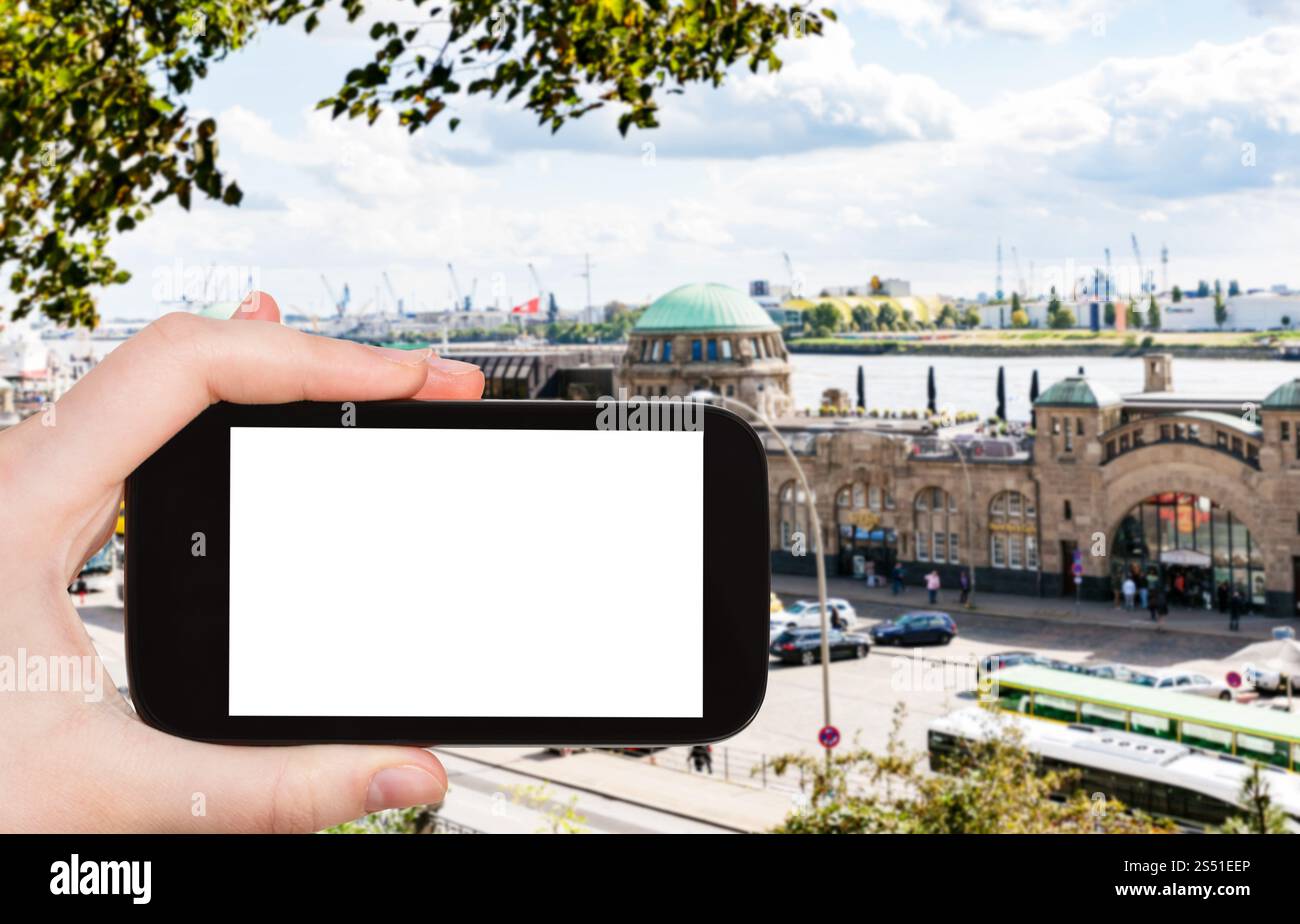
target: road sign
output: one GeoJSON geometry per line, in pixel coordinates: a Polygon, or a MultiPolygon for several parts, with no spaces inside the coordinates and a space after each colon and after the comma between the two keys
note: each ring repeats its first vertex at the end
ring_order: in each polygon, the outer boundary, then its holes
{"type": "Polygon", "coordinates": [[[840,731],[834,726],[828,725],[819,730],[818,736],[818,740],[824,748],[831,749],[837,746],[840,740],[840,731]]]}
{"type": "Polygon", "coordinates": [[[1229,687],[1236,689],[1242,685],[1242,677],[1237,671],[1229,671],[1226,676],[1226,681],[1229,687]]]}
{"type": "Polygon", "coordinates": [[[1082,551],[1076,548],[1073,552],[1072,572],[1077,577],[1083,575],[1083,570],[1082,551]]]}

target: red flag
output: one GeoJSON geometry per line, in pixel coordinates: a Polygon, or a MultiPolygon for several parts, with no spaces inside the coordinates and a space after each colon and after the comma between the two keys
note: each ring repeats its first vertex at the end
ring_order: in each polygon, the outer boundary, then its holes
{"type": "Polygon", "coordinates": [[[510,313],[535,314],[540,312],[540,297],[535,297],[512,308],[510,313]]]}

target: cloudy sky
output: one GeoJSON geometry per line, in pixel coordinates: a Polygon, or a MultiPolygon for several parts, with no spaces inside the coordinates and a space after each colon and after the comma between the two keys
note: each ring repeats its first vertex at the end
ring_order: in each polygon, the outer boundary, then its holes
{"type": "Polygon", "coordinates": [[[808,289],[862,283],[873,274],[910,279],[915,292],[974,296],[994,288],[996,242],[1003,240],[1005,288],[1017,284],[1011,248],[1039,284],[1086,274],[1109,246],[1117,268],[1133,264],[1129,233],[1136,232],[1146,265],[1157,269],[1161,245],[1169,246],[1169,283],[1235,277],[1246,287],[1300,283],[1295,229],[1300,187],[1300,0],[838,0],[839,21],[822,37],[789,42],[780,50],[786,65],[776,76],[738,71],[723,89],[696,88],[665,100],[660,129],[619,138],[611,115],[593,114],[553,135],[509,103],[458,103],[462,125],[453,136],[442,122],[412,138],[391,123],[333,121],[312,107],[372,52],[364,27],[332,22],[308,38],[297,24],[261,35],[251,47],[217,66],[192,99],[193,110],[218,116],[224,166],[247,194],[240,209],[203,204],[187,215],[171,205],[115,244],[115,253],[136,279],[102,296],[107,317],[154,317],[160,300],[197,286],[210,265],[236,289],[250,276],[291,308],[329,311],[321,275],[352,290],[354,308],[380,298],[385,269],[408,309],[446,307],[451,261],[465,290],[476,278],[478,301],[516,302],[535,294],[526,266],[531,260],[566,310],[584,304],[583,260],[590,253],[593,301],[646,299],[687,281],[788,280],[783,251],[808,289]]]}

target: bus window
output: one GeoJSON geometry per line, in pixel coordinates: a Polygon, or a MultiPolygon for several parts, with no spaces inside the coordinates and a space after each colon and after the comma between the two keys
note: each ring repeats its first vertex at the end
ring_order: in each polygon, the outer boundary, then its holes
{"type": "Polygon", "coordinates": [[[1237,732],[1237,755],[1284,768],[1288,768],[1288,745],[1284,742],[1262,737],[1253,736],[1237,732]]]}
{"type": "Polygon", "coordinates": [[[1181,740],[1183,744],[1231,754],[1233,733],[1226,730],[1183,721],[1181,740]]]}
{"type": "Polygon", "coordinates": [[[1172,741],[1176,736],[1173,727],[1173,723],[1168,719],[1157,716],[1133,711],[1131,715],[1131,731],[1140,733],[1172,741]]]}
{"type": "Polygon", "coordinates": [[[1083,701],[1081,705],[1081,716],[1083,723],[1120,730],[1126,729],[1126,718],[1127,714],[1125,710],[1109,707],[1083,701]]]}
{"type": "Polygon", "coordinates": [[[1078,701],[1054,696],[1040,692],[1035,695],[1033,705],[1033,712],[1035,716],[1070,722],[1078,721],[1078,701]]]}
{"type": "Polygon", "coordinates": [[[999,693],[999,708],[1013,712],[1028,713],[1029,695],[1027,691],[1011,688],[1001,687],[999,693]]]}

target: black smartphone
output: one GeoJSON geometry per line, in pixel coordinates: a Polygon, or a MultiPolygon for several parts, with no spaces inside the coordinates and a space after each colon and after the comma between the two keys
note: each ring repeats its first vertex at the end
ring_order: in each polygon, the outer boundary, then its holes
{"type": "Polygon", "coordinates": [[[621,401],[349,402],[211,406],[132,473],[126,485],[125,624],[130,696],[143,720],[176,736],[227,743],[381,742],[431,744],[655,745],[707,742],[730,736],[750,722],[766,689],[769,570],[766,454],[751,425],[727,410],[678,398],[621,401]]]}

